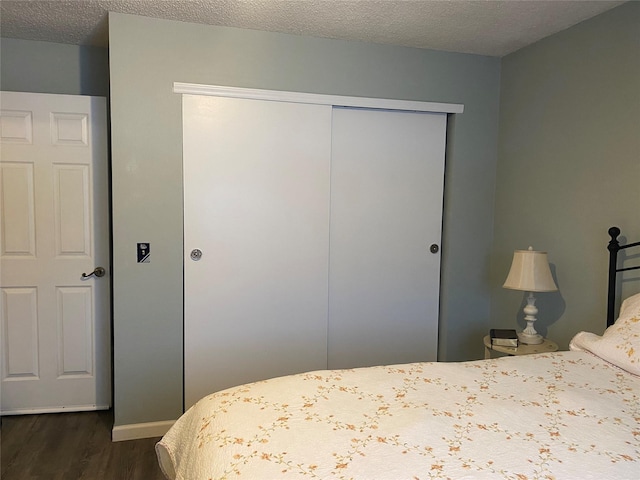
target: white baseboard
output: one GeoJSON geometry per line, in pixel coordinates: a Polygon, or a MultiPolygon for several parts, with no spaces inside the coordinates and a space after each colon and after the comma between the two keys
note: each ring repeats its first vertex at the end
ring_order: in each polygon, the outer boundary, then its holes
{"type": "Polygon", "coordinates": [[[90,405],[62,406],[45,407],[20,409],[6,410],[0,411],[0,416],[21,415],[41,414],[56,413],[65,413],[89,411],[106,410],[111,407],[108,405],[97,405],[94,404],[90,405]]]}
{"type": "Polygon", "coordinates": [[[168,421],[164,421],[143,423],[114,426],[112,430],[112,441],[114,442],[148,438],[159,437],[163,436],[171,427],[175,423],[175,419],[168,421]]]}

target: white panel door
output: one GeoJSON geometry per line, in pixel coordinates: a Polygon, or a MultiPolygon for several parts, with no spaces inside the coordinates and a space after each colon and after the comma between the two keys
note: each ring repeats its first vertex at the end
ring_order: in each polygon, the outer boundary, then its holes
{"type": "Polygon", "coordinates": [[[331,106],[243,99],[183,95],[185,297],[185,409],[206,394],[235,385],[281,375],[326,368],[326,350],[330,150],[331,106]],[[190,254],[196,248],[203,253],[194,260],[190,254]]]}
{"type": "Polygon", "coordinates": [[[83,410],[108,408],[110,404],[110,310],[109,276],[81,278],[83,273],[90,274],[96,266],[108,267],[109,258],[106,102],[105,98],[8,92],[0,92],[0,214],[0,337],[1,413],[12,414],[83,410]]]}
{"type": "Polygon", "coordinates": [[[373,365],[437,360],[440,263],[440,252],[430,253],[430,245],[440,245],[442,223],[446,114],[404,112],[366,109],[335,108],[333,114],[331,184],[331,204],[330,279],[328,345],[329,368],[348,368],[373,365]]]}

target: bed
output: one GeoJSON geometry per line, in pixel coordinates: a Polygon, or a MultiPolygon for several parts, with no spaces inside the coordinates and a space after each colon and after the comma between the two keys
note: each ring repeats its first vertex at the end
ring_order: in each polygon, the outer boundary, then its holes
{"type": "Polygon", "coordinates": [[[159,463],[166,477],[173,480],[268,479],[424,479],[431,478],[588,479],[640,479],[640,293],[623,301],[617,320],[600,336],[582,331],[571,340],[570,351],[456,363],[434,362],[310,372],[243,385],[206,396],[187,411],[156,445],[159,463]]]}

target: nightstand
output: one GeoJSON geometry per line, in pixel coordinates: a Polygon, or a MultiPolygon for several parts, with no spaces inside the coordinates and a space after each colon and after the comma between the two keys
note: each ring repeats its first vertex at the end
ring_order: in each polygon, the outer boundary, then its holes
{"type": "Polygon", "coordinates": [[[513,356],[541,353],[554,352],[558,350],[558,345],[554,342],[544,338],[543,343],[535,345],[520,344],[517,348],[494,345],[492,348],[489,334],[483,338],[485,349],[485,359],[490,359],[492,350],[498,352],[513,356]]]}

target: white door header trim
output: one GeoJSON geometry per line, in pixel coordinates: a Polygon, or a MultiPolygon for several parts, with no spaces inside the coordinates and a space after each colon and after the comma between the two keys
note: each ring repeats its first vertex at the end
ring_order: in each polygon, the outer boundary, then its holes
{"type": "Polygon", "coordinates": [[[454,104],[375,98],[343,96],[255,89],[174,82],[173,93],[184,94],[216,96],[300,103],[351,107],[411,111],[441,113],[464,113],[464,104],[454,104]]]}

